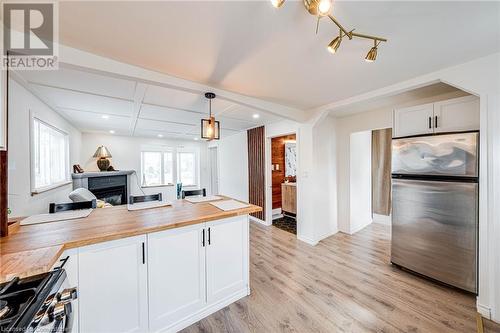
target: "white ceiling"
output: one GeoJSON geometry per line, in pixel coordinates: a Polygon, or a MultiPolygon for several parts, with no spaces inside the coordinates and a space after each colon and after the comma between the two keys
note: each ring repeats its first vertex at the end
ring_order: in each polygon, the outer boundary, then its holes
{"type": "MultiPolygon", "coordinates": [[[[380,45],[378,60],[371,64],[362,60],[372,44],[369,40],[344,40],[337,54],[331,55],[326,50],[326,46],[339,31],[331,22],[322,21],[319,34],[315,35],[315,18],[306,13],[300,1],[288,1],[280,10],[274,9],[268,1],[190,1],[116,2],[76,1],[60,2],[60,39],[63,44],[124,62],[242,94],[302,109],[307,109],[333,102],[483,56],[500,51],[500,2],[428,1],[334,1],[334,15],[349,29],[356,28],[357,32],[387,37],[389,41],[380,45]]],[[[115,85],[93,86],[94,92],[128,99],[132,88],[129,83],[121,81],[115,85]]],[[[146,95],[148,103],[166,106],[164,100],[172,100],[150,89],[146,95]]],[[[190,109],[202,110],[194,97],[190,109]]],[[[179,102],[184,109],[185,102],[179,102]]]]}
{"type": "MultiPolygon", "coordinates": [[[[200,120],[208,117],[208,101],[202,94],[138,82],[131,79],[111,77],[104,73],[97,74],[74,69],[62,68],[56,71],[18,71],[17,75],[29,89],[82,132],[108,133],[113,130],[115,135],[125,135],[147,137],[161,137],[193,140],[200,137],[200,120]]],[[[221,125],[221,137],[228,136],[250,128],[278,121],[279,117],[232,102],[217,97],[212,103],[212,111],[221,125]],[[253,118],[255,114],[259,115],[258,119],[253,118]]]]}

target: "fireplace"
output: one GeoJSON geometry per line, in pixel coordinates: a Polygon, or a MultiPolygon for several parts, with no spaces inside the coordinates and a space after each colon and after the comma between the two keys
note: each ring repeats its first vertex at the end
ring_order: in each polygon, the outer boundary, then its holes
{"type": "Polygon", "coordinates": [[[114,171],[110,172],[93,172],[78,174],[73,174],[73,188],[83,187],[86,188],[94,194],[97,198],[106,202],[114,206],[126,204],[128,203],[128,195],[129,191],[128,186],[129,181],[128,176],[134,172],[131,171],[114,171]]]}

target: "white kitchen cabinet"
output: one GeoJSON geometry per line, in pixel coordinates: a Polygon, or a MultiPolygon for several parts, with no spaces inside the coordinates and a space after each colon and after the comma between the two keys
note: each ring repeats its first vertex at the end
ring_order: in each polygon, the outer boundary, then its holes
{"type": "Polygon", "coordinates": [[[147,268],[145,254],[146,235],[141,235],[83,247],[79,248],[78,288],[79,292],[79,312],[80,332],[148,332],[147,276],[147,268]]]}
{"type": "Polygon", "coordinates": [[[433,133],[433,126],[434,106],[433,102],[428,104],[420,105],[412,107],[403,108],[395,110],[394,114],[393,125],[394,129],[393,134],[394,137],[400,137],[423,134],[429,134],[433,133]]]}
{"type": "Polygon", "coordinates": [[[248,289],[248,216],[239,216],[206,223],[207,237],[206,257],[207,265],[207,300],[209,304],[218,302],[232,296],[237,292],[248,289]]]}
{"type": "Polygon", "coordinates": [[[148,260],[149,272],[148,276],[149,286],[149,314],[150,330],[154,332],[167,329],[173,325],[203,308],[206,304],[205,271],[205,248],[203,242],[203,235],[205,223],[154,233],[148,235],[148,260]]]}
{"type": "Polygon", "coordinates": [[[439,102],[434,104],[435,133],[463,131],[474,130],[478,130],[480,126],[480,111],[479,99],[475,96],[468,96],[439,102]]]}
{"type": "Polygon", "coordinates": [[[475,96],[467,96],[448,100],[399,109],[394,110],[393,119],[393,137],[400,137],[438,133],[455,132],[474,130],[479,130],[480,126],[480,116],[479,99],[475,96]]]}

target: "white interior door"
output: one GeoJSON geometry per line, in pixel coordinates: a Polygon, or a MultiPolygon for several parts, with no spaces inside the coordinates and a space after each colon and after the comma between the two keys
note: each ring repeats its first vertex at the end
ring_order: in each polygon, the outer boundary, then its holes
{"type": "Polygon", "coordinates": [[[219,192],[218,161],[218,152],[217,147],[212,147],[210,148],[209,149],[210,169],[211,189],[211,193],[214,194],[218,194],[219,192]]]}
{"type": "Polygon", "coordinates": [[[207,239],[206,254],[207,258],[207,299],[209,303],[213,303],[223,299],[243,290],[247,289],[248,275],[248,216],[239,216],[205,223],[208,234],[207,239]]]}
{"type": "Polygon", "coordinates": [[[148,332],[147,276],[147,267],[143,252],[146,236],[142,235],[79,248],[79,268],[78,277],[80,324],[80,332],[148,332]]]}
{"type": "Polygon", "coordinates": [[[206,303],[205,280],[205,248],[203,244],[203,235],[204,223],[191,226],[169,230],[148,235],[149,294],[149,312],[150,330],[154,332],[166,329],[204,307],[206,303]]]}

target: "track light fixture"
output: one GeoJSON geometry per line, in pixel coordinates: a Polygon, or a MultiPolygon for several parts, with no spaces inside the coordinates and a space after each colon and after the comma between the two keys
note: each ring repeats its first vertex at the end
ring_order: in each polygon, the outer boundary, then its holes
{"type": "Polygon", "coordinates": [[[271,0],[272,5],[276,8],[279,8],[284,4],[285,0],[271,0]]]}
{"type": "Polygon", "coordinates": [[[374,62],[376,59],[377,55],[377,51],[378,45],[380,42],[378,42],[378,44],[376,39],[374,42],[374,47],[371,48],[367,54],[365,58],[365,61],[370,62],[374,62]]]}
{"type": "Polygon", "coordinates": [[[338,36],[327,46],[327,50],[331,53],[336,53],[336,52],[340,45],[342,41],[342,33],[340,33],[339,36],[338,36]]]}
{"type": "Polygon", "coordinates": [[[325,16],[329,14],[332,8],[332,0],[317,0],[317,1],[318,15],[323,16],[325,16]]]}
{"type": "MultiPolygon", "coordinates": [[[[359,38],[370,39],[374,41],[374,46],[369,51],[365,58],[366,62],[374,62],[377,56],[378,46],[381,42],[387,42],[386,38],[368,35],[354,32],[354,29],[350,31],[346,30],[335,17],[331,14],[333,6],[332,0],[303,0],[304,7],[310,14],[318,17],[316,28],[316,32],[318,31],[319,21],[321,17],[328,17],[340,30],[339,36],[332,40],[326,49],[331,53],[336,53],[342,41],[343,37],[347,37],[350,41],[354,38],[359,38]]],[[[277,8],[281,7],[284,4],[285,0],[271,0],[272,5],[277,8]]]]}

